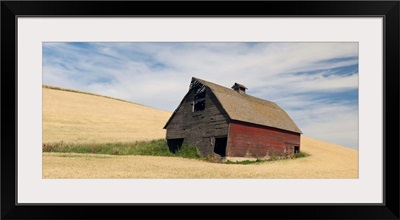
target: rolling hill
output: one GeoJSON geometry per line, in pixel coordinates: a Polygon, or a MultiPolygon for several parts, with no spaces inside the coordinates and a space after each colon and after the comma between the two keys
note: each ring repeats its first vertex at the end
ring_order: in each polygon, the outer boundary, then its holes
{"type": "Polygon", "coordinates": [[[163,127],[172,113],[125,101],[89,93],[61,88],[48,86],[43,86],[43,143],[65,142],[78,143],[89,143],[130,142],[141,140],[147,140],[161,138],[165,138],[165,131],[163,127]]]}
{"type": "MultiPolygon", "coordinates": [[[[68,153],[43,153],[43,178],[358,178],[358,151],[337,145],[301,136],[301,150],[310,154],[312,156],[290,160],[281,160],[248,165],[234,164],[220,164],[197,160],[181,158],[146,156],[124,156],[68,153]]],[[[65,142],[76,143],[97,143],[128,142],[161,138],[165,138],[165,131],[163,127],[172,113],[125,101],[83,92],[48,86],[43,86],[43,143],[65,142]]]]}

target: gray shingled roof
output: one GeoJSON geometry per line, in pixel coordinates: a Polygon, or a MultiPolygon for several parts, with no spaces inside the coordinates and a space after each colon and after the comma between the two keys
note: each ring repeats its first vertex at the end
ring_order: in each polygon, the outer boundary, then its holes
{"type": "Polygon", "coordinates": [[[193,77],[194,79],[210,89],[215,95],[230,118],[230,119],[260,125],[271,127],[294,132],[297,133],[302,133],[301,131],[286,112],[283,109],[273,102],[268,101],[246,94],[242,94],[233,90],[204,80],[193,77]]]}

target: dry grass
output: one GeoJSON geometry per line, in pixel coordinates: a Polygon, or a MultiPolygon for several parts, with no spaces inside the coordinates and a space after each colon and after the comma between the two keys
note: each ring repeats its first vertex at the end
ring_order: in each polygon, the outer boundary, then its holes
{"type": "Polygon", "coordinates": [[[165,138],[165,131],[163,127],[172,113],[155,109],[141,105],[89,94],[61,90],[44,87],[43,90],[43,143],[60,142],[85,143],[124,142],[131,142],[139,140],[147,140],[161,138],[165,138]]]}
{"type": "Polygon", "coordinates": [[[303,151],[310,153],[312,156],[303,158],[274,161],[247,165],[233,164],[220,164],[191,159],[166,157],[144,156],[121,156],[63,153],[43,153],[43,178],[291,178],[358,178],[358,151],[327,143],[303,137],[301,145],[303,151]]]}

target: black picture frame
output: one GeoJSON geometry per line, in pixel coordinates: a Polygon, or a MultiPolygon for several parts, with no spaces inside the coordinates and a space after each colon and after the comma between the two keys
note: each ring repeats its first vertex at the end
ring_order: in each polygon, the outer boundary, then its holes
{"type": "Polygon", "coordinates": [[[167,219],[352,219],[399,219],[399,57],[399,19],[400,1],[266,1],[244,2],[235,1],[229,2],[194,2],[114,1],[1,1],[1,219],[167,219]],[[137,205],[123,204],[107,204],[31,205],[17,204],[16,177],[16,170],[17,104],[17,18],[22,16],[35,17],[57,16],[78,17],[127,17],[233,17],[291,17],[295,16],[308,17],[383,17],[384,21],[384,71],[384,103],[383,107],[384,135],[384,203],[380,204],[299,204],[189,204],[141,204],[137,205]]]}

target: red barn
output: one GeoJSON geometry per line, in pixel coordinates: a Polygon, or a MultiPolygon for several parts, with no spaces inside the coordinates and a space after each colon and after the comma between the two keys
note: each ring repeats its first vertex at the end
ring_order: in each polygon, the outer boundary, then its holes
{"type": "Polygon", "coordinates": [[[174,152],[180,148],[184,143],[197,147],[203,156],[208,156],[217,154],[228,159],[232,157],[242,157],[266,159],[272,156],[288,156],[300,152],[300,139],[301,131],[285,111],[275,103],[268,101],[246,94],[246,87],[236,82],[231,89],[203,80],[193,77],[190,84],[189,90],[164,127],[166,130],[166,137],[169,149],[174,152]]]}

